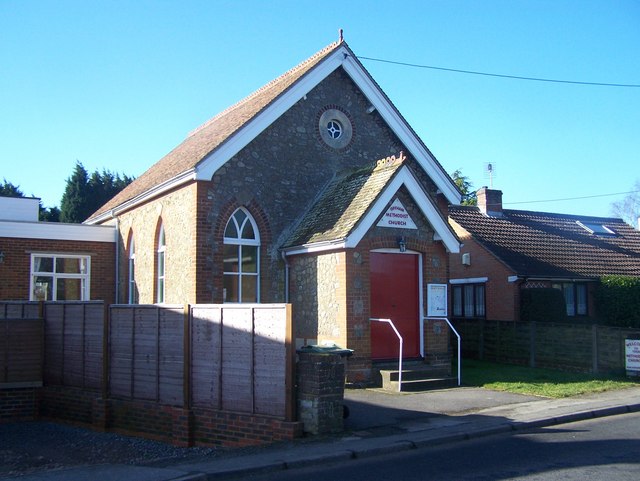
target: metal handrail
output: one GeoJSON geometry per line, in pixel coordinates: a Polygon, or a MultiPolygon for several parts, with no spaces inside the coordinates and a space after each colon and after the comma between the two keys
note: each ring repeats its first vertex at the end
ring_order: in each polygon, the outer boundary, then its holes
{"type": "Polygon", "coordinates": [[[457,337],[457,360],[458,358],[457,367],[457,371],[458,386],[462,385],[461,384],[461,337],[448,318],[442,317],[425,317],[424,320],[442,320],[446,321],[448,325],[457,337]]]}
{"type": "Polygon", "coordinates": [[[383,318],[370,318],[369,321],[386,322],[391,326],[399,340],[399,363],[398,361],[399,366],[398,387],[398,391],[401,392],[402,378],[402,361],[403,343],[403,339],[399,332],[396,328],[391,319],[383,318]]]}

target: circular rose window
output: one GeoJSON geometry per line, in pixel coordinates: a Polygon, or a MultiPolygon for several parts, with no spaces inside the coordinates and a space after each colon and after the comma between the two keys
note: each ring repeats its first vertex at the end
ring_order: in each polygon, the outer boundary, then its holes
{"type": "Polygon", "coordinates": [[[335,108],[327,108],[319,115],[318,129],[320,137],[326,145],[334,149],[344,149],[350,144],[353,134],[353,129],[352,124],[347,114],[340,110],[335,108]]]}

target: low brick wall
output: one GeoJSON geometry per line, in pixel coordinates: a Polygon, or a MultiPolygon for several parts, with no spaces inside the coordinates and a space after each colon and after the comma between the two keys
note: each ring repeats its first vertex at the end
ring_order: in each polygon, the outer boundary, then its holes
{"type": "Polygon", "coordinates": [[[72,387],[58,386],[47,386],[41,389],[40,415],[41,417],[55,420],[87,425],[92,425],[94,421],[94,403],[100,396],[99,391],[90,391],[72,387]]]}
{"type": "Polygon", "coordinates": [[[302,422],[289,422],[274,418],[198,408],[193,408],[191,411],[193,444],[197,446],[216,446],[239,447],[266,444],[279,441],[291,440],[303,435],[302,422]]]}
{"type": "Polygon", "coordinates": [[[86,391],[77,388],[56,386],[50,387],[0,389],[0,423],[26,421],[43,418],[83,425],[101,431],[108,430],[158,440],[180,446],[241,447],[259,445],[298,438],[303,434],[303,422],[290,422],[273,417],[199,408],[188,409],[151,402],[115,399],[102,399],[98,391],[86,391]]]}
{"type": "Polygon", "coordinates": [[[27,387],[25,388],[0,388],[0,423],[6,422],[27,421],[37,419],[38,415],[40,399],[40,387],[27,387]]]}

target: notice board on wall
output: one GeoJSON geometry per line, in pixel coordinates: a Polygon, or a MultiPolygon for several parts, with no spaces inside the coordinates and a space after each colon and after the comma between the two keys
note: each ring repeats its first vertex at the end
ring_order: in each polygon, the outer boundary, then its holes
{"type": "Polygon", "coordinates": [[[428,284],[427,293],[427,317],[447,317],[448,313],[447,304],[447,284],[428,284]]]}

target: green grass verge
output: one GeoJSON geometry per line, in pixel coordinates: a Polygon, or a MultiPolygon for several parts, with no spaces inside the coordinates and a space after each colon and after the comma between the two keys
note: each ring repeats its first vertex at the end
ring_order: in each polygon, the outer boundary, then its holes
{"type": "Polygon", "coordinates": [[[626,388],[640,385],[637,381],[623,377],[607,376],[599,376],[591,374],[569,372],[505,364],[500,364],[474,360],[463,360],[462,367],[462,383],[466,386],[475,386],[495,390],[553,398],[560,398],[626,388]]]}

